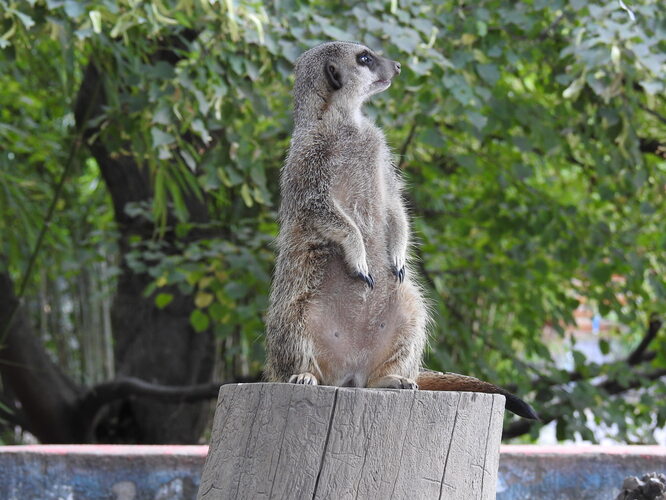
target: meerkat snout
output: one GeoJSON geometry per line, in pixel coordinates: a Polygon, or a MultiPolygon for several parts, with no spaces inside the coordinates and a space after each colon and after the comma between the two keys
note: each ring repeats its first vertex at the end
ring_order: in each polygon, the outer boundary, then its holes
{"type": "Polygon", "coordinates": [[[360,53],[357,57],[357,61],[360,66],[365,67],[371,72],[370,77],[374,79],[371,84],[367,92],[367,97],[385,90],[389,87],[393,78],[401,73],[401,66],[399,62],[382,57],[373,53],[368,49],[360,53]]]}

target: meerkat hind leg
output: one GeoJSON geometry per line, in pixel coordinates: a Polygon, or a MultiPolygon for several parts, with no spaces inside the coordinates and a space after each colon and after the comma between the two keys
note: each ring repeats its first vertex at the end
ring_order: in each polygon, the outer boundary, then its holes
{"type": "Polygon", "coordinates": [[[318,381],[316,377],[312,374],[308,372],[297,374],[292,375],[289,380],[289,383],[299,384],[306,385],[318,385],[318,381]]]}
{"type": "Polygon", "coordinates": [[[417,290],[413,286],[406,282],[400,292],[401,300],[396,306],[403,309],[399,316],[406,318],[402,324],[398,325],[393,337],[393,351],[389,353],[383,353],[384,359],[370,374],[368,379],[367,388],[418,389],[416,381],[419,371],[419,367],[425,342],[425,331],[426,319],[425,310],[421,305],[421,300],[417,290]]]}
{"type": "Polygon", "coordinates": [[[388,375],[373,381],[367,387],[378,388],[401,389],[410,389],[414,390],[418,389],[418,384],[413,380],[409,378],[398,375],[388,375]]]}

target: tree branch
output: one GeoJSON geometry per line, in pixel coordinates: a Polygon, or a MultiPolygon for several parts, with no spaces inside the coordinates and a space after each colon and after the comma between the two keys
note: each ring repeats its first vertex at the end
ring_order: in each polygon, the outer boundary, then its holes
{"type": "Polygon", "coordinates": [[[12,425],[18,426],[25,430],[34,434],[22,410],[16,407],[13,401],[4,394],[0,394],[0,419],[5,421],[12,425]]]}
{"type": "Polygon", "coordinates": [[[640,108],[650,114],[657,118],[660,121],[665,124],[666,124],[666,117],[644,105],[640,105],[640,108]]]}
{"type": "MultiPolygon", "coordinates": [[[[631,381],[625,384],[621,384],[613,380],[608,380],[599,384],[594,385],[595,388],[604,391],[610,395],[616,395],[640,387],[645,379],[653,381],[666,376],[666,369],[660,369],[653,372],[645,374],[638,374],[633,377],[631,381]]],[[[529,432],[535,422],[523,419],[509,425],[504,431],[502,435],[502,439],[511,439],[525,434],[529,432]]],[[[550,405],[551,411],[539,411],[540,424],[545,425],[560,417],[571,408],[558,401],[550,405]]]]}
{"type": "Polygon", "coordinates": [[[640,343],[631,353],[627,358],[626,361],[630,366],[634,366],[646,360],[645,358],[646,350],[650,344],[656,337],[662,325],[662,320],[656,314],[652,314],[650,317],[646,333],[640,343]]]}
{"type": "MultiPolygon", "coordinates": [[[[651,361],[656,355],[651,352],[647,352],[647,349],[656,336],[662,325],[662,321],[657,315],[653,314],[650,318],[645,336],[640,343],[624,361],[630,366],[635,366],[639,364],[651,361]]],[[[572,371],[567,373],[566,381],[557,381],[553,380],[547,376],[537,378],[531,381],[531,386],[539,386],[544,384],[557,385],[578,381],[584,378],[582,373],[578,371],[572,371]]],[[[620,360],[607,364],[611,365],[622,361],[620,360]]]]}
{"type": "MultiPolygon", "coordinates": [[[[645,335],[639,344],[624,361],[631,368],[654,358],[654,354],[646,351],[650,344],[656,337],[662,325],[662,321],[656,314],[652,314],[649,321],[645,335]]],[[[594,387],[605,392],[610,395],[615,395],[641,386],[641,381],[646,378],[650,380],[655,380],[666,375],[666,369],[660,369],[644,375],[636,374],[629,383],[622,384],[614,380],[606,380],[595,385],[594,387]]],[[[532,423],[522,420],[510,425],[503,434],[503,438],[509,439],[529,432],[532,423]]],[[[560,417],[568,408],[554,401],[549,407],[559,409],[549,412],[540,411],[541,424],[546,424],[560,417]]],[[[583,380],[583,375],[577,371],[569,372],[567,383],[583,380]]],[[[533,385],[544,384],[548,380],[544,377],[533,381],[533,385]]],[[[560,382],[552,385],[561,385],[560,382]]]]}
{"type": "Polygon", "coordinates": [[[221,386],[232,383],[250,383],[257,382],[262,379],[262,375],[254,377],[239,377],[233,380],[224,382],[216,382],[178,386],[153,383],[134,377],[124,377],[98,384],[91,388],[79,399],[78,404],[83,420],[90,427],[85,431],[89,441],[93,441],[93,428],[98,421],[97,417],[102,408],[119,400],[134,398],[141,398],[168,403],[192,403],[204,400],[217,398],[221,386]]]}
{"type": "Polygon", "coordinates": [[[564,19],[570,15],[570,13],[562,12],[557,18],[552,21],[550,25],[543,30],[538,36],[538,40],[542,41],[546,40],[557,25],[564,19]]]}
{"type": "Polygon", "coordinates": [[[642,153],[648,153],[653,154],[661,158],[666,159],[666,143],[660,141],[656,139],[639,138],[639,148],[642,153]]]}
{"type": "Polygon", "coordinates": [[[400,154],[399,155],[400,159],[398,167],[400,170],[404,167],[406,155],[408,149],[410,145],[413,140],[417,126],[416,122],[413,122],[407,137],[400,150],[400,154]]]}
{"type": "Polygon", "coordinates": [[[152,383],[135,377],[124,377],[96,385],[88,390],[81,398],[81,404],[88,409],[95,409],[110,403],[116,400],[131,397],[139,397],[166,402],[192,402],[216,398],[221,386],[232,383],[252,383],[260,381],[262,377],[240,377],[230,381],[177,386],[152,383]]]}

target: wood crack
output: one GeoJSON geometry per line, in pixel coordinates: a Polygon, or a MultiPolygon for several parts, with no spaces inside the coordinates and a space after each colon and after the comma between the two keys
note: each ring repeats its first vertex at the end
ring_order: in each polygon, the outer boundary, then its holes
{"type": "Polygon", "coordinates": [[[329,420],[328,428],[323,450],[321,460],[314,487],[312,497],[313,500],[316,496],[323,467],[326,453],[329,443],[333,420],[337,404],[337,401],[339,390],[337,387],[335,390],[333,404],[329,420]]]}
{"type": "Polygon", "coordinates": [[[485,476],[487,471],[486,468],[486,464],[488,453],[488,448],[490,441],[490,434],[491,426],[494,414],[493,409],[494,411],[494,406],[495,396],[491,396],[491,407],[486,436],[486,445],[484,455],[484,459],[482,475],[481,490],[481,496],[483,499],[485,476]]]}
{"type": "Polygon", "coordinates": [[[402,439],[402,443],[400,455],[400,458],[398,462],[398,471],[396,471],[396,476],[393,485],[391,494],[391,498],[393,498],[400,471],[400,467],[402,463],[404,452],[405,440],[411,424],[412,418],[412,413],[416,398],[417,391],[413,391],[412,405],[411,403],[409,414],[402,439]]]}
{"type": "Polygon", "coordinates": [[[289,408],[283,429],[282,430],[280,441],[279,450],[277,461],[271,482],[271,487],[269,493],[268,498],[271,499],[277,473],[282,455],[284,439],[289,422],[289,415],[291,408],[291,404],[293,400],[293,391],[290,391],[290,395],[289,402],[287,406],[289,408]]]}
{"type": "Polygon", "coordinates": [[[445,460],[440,487],[440,491],[439,498],[441,500],[443,492],[443,488],[445,483],[445,478],[449,457],[452,445],[456,427],[459,411],[460,404],[463,394],[464,393],[459,393],[459,396],[456,408],[456,412],[454,417],[454,421],[452,427],[451,436],[450,438],[445,460]]]}
{"type": "Polygon", "coordinates": [[[241,474],[238,474],[238,479],[236,487],[236,492],[234,498],[237,498],[240,487],[246,467],[247,463],[248,455],[248,449],[250,448],[250,444],[254,435],[253,430],[259,411],[259,409],[262,404],[263,397],[265,386],[261,386],[259,390],[259,394],[257,398],[257,403],[252,414],[252,418],[249,430],[247,439],[243,453],[242,457],[244,466],[241,470],[241,474]]]}

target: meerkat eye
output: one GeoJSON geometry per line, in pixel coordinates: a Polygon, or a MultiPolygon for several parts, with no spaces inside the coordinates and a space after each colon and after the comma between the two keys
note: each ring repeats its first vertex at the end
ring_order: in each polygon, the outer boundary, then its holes
{"type": "Polygon", "coordinates": [[[374,60],[373,56],[371,55],[367,52],[363,52],[357,56],[357,60],[360,65],[369,66],[371,66],[374,60]]]}

